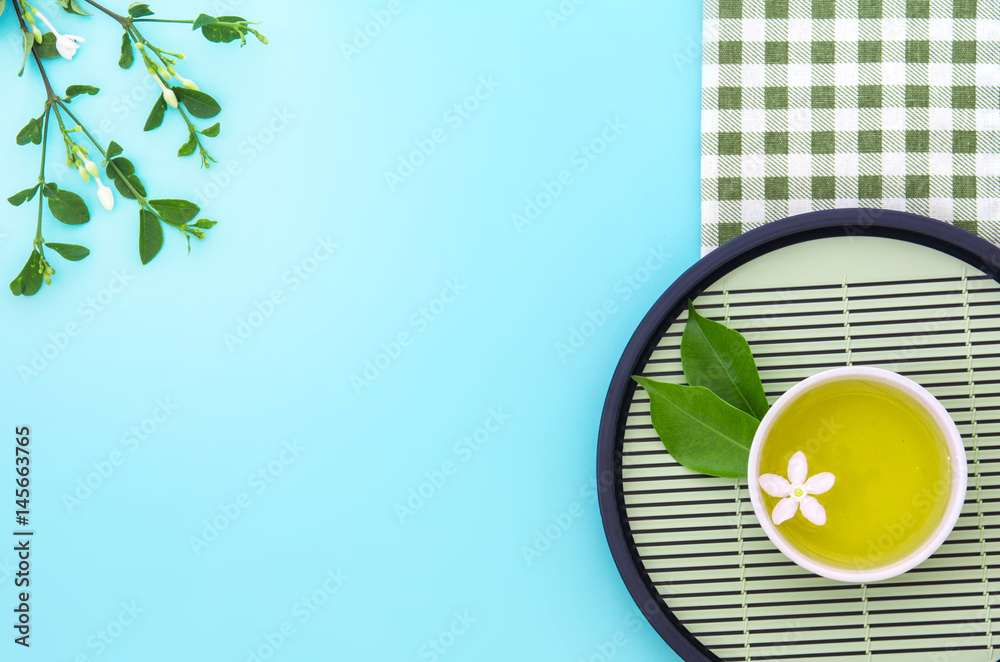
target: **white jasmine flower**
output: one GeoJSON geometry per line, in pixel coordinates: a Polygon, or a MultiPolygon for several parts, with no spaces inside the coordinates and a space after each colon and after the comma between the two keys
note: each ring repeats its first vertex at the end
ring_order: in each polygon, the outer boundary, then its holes
{"type": "Polygon", "coordinates": [[[34,14],[42,20],[56,38],[56,49],[60,56],[68,60],[72,60],[78,49],[80,44],[85,42],[85,39],[79,36],[66,34],[60,34],[48,20],[45,16],[36,10],[34,10],[34,14]]]}
{"type": "Polygon", "coordinates": [[[800,451],[794,454],[788,463],[788,479],[774,474],[764,474],[759,477],[759,484],[763,490],[773,497],[783,497],[775,507],[772,513],[772,520],[775,525],[779,525],[793,517],[800,509],[807,520],[819,526],[825,525],[827,517],[824,507],[812,496],[825,493],[834,486],[835,476],[828,472],[820,473],[808,478],[808,464],[805,455],[800,451]]]}
{"type": "Polygon", "coordinates": [[[197,91],[201,88],[193,81],[189,79],[183,77],[178,74],[175,74],[177,79],[185,88],[197,91]]]}
{"type": "Polygon", "coordinates": [[[64,59],[71,60],[74,56],[79,48],[79,43],[83,43],[85,39],[81,37],[73,35],[57,35],[56,45],[57,51],[64,59]]]}

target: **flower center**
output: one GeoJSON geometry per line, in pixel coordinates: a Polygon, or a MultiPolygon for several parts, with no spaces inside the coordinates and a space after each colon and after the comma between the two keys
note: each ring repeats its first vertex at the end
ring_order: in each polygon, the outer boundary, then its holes
{"type": "Polygon", "coordinates": [[[804,496],[805,492],[804,491],[801,487],[798,487],[793,490],[793,495],[796,497],[800,497],[804,496]]]}

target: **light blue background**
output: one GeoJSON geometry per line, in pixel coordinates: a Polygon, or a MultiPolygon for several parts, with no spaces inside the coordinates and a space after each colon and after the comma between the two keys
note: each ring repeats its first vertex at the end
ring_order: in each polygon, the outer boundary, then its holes
{"type": "MultiPolygon", "coordinates": [[[[401,0],[402,11],[349,63],[339,47],[389,1],[152,2],[163,17],[191,18],[201,11],[258,17],[272,44],[211,45],[182,26],[148,26],[147,38],[188,54],[182,71],[223,102],[222,135],[210,144],[220,164],[209,172],[172,155],[187,136],[175,113],[153,134],[140,131],[153,100],[142,67],[118,71],[119,29],[105,18],[74,18],[45,2],[56,25],[88,39],[75,60],[48,65],[55,84],[92,83],[103,91],[72,104],[90,126],[127,147],[154,197],[193,197],[219,225],[190,254],[170,231],[162,254],[146,268],[138,264],[136,208],[120,198],[113,214],[101,212],[93,192],[63,166],[56,137],[49,177],[88,196],[95,218],[85,227],[62,226],[47,217],[45,239],[88,245],[95,253],[79,264],[56,261],[56,284],[30,299],[0,296],[7,461],[0,468],[0,523],[13,520],[13,427],[27,423],[33,430],[33,647],[27,652],[12,644],[13,577],[0,565],[5,658],[46,660],[202,660],[242,662],[286,621],[294,626],[272,660],[434,659],[427,641],[443,637],[444,660],[676,660],[637,612],[608,552],[594,495],[596,431],[611,373],[633,329],[660,293],[698,257],[701,2],[586,1],[554,28],[546,16],[560,0],[481,3],[401,0]],[[447,140],[393,192],[383,174],[438,128],[447,140]],[[534,224],[517,231],[511,218],[565,169],[574,179],[534,224]],[[412,341],[371,385],[356,393],[351,378],[403,331],[412,341]],[[196,554],[189,540],[243,492],[251,501],[210,546],[196,554]],[[233,352],[224,339],[276,289],[284,302],[233,352]],[[296,616],[296,604],[338,570],[348,579],[306,623],[296,616]],[[628,128],[583,172],[574,156],[617,117],[628,128]],[[304,448],[262,493],[247,478],[281,457],[282,442],[295,440],[304,448]],[[500,84],[457,129],[445,113],[475,91],[482,76],[500,84]],[[445,465],[452,473],[402,524],[396,507],[445,465]],[[511,417],[473,454],[454,447],[486,421],[492,407],[511,417]],[[20,371],[72,322],[80,331],[33,377],[20,371]],[[298,286],[290,276],[328,235],[340,247],[298,286]],[[118,270],[132,280],[99,314],[86,312],[118,270]],[[176,408],[141,444],[127,435],[156,412],[158,399],[176,408]],[[524,554],[554,521],[570,525],[529,563],[524,554]],[[466,288],[443,312],[435,301],[450,278],[466,288]],[[476,620],[454,642],[447,634],[457,611],[476,620]],[[573,328],[590,334],[580,348],[559,356],[573,328]],[[65,501],[88,478],[99,487],[75,506],[65,501]],[[133,602],[143,613],[119,629],[121,602],[133,602]],[[442,314],[425,326],[410,317],[429,305],[442,314]],[[595,328],[583,324],[610,299],[610,314],[595,328]],[[121,462],[106,478],[94,473],[116,451],[121,462]],[[101,651],[100,630],[116,635],[101,651]]],[[[10,8],[0,19],[0,69],[5,75],[1,127],[3,198],[34,183],[39,149],[15,147],[15,132],[42,108],[37,71],[15,79],[19,55],[10,8]]],[[[34,207],[0,207],[0,259],[5,283],[21,269],[34,231],[34,207]]]]}

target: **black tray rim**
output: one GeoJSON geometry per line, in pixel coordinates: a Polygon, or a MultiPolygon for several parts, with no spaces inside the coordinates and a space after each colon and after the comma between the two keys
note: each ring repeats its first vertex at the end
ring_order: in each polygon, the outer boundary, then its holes
{"type": "Polygon", "coordinates": [[[632,399],[636,386],[631,377],[647,361],[662,334],[686,308],[686,300],[695,298],[721,277],[749,261],[783,247],[812,240],[840,236],[871,236],[901,240],[938,250],[963,261],[1000,282],[1000,247],[954,225],[901,211],[861,208],[846,208],[806,213],[769,223],[740,235],[700,259],[677,279],[657,300],[633,333],[613,374],[600,421],[597,451],[597,478],[600,510],[606,538],[617,568],[630,594],[644,616],[674,652],[687,662],[724,662],[696,639],[674,615],[653,586],[631,542],[621,488],[621,460],[617,446],[617,439],[627,417],[625,407],[632,399]]]}

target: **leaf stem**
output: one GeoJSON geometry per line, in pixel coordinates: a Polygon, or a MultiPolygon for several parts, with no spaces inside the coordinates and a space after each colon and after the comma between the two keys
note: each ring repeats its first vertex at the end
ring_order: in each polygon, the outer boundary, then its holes
{"type": "MultiPolygon", "coordinates": [[[[40,58],[34,48],[35,44],[32,43],[31,52],[45,87],[47,96],[47,104],[51,103],[57,96],[54,92],[40,58]]],[[[14,9],[24,34],[32,35],[32,30],[28,29],[27,24],[23,16],[20,2],[14,2],[14,9]]]]}
{"type": "MultiPolygon", "coordinates": [[[[42,233],[42,226],[44,205],[45,171],[48,141],[49,118],[54,102],[58,98],[55,94],[39,57],[34,48],[34,42],[31,47],[31,52],[46,90],[46,100],[44,105],[43,122],[42,148],[39,173],[38,210],[36,229],[33,246],[42,254],[44,241],[42,233]]],[[[14,2],[14,9],[23,33],[28,34],[32,33],[27,27],[24,17],[20,0],[14,2]]]]}
{"type": "Polygon", "coordinates": [[[166,19],[146,18],[141,17],[139,18],[133,18],[131,22],[152,22],[161,23],[184,24],[193,24],[195,20],[170,20],[166,19]]]}
{"type": "Polygon", "coordinates": [[[97,3],[92,0],[86,0],[90,5],[117,21],[125,28],[129,20],[129,19],[110,10],[97,3]]]}
{"type": "Polygon", "coordinates": [[[137,37],[137,32],[132,24],[132,18],[118,14],[91,0],[85,0],[92,6],[118,22],[133,41],[138,43],[141,39],[137,37]]]}
{"type": "Polygon", "coordinates": [[[41,162],[39,174],[39,185],[40,189],[38,193],[39,202],[37,223],[36,228],[36,234],[34,240],[35,247],[41,251],[41,246],[44,242],[42,234],[43,202],[45,198],[44,192],[45,182],[45,172],[49,118],[52,106],[47,103],[45,109],[43,120],[43,129],[41,162]]]}

